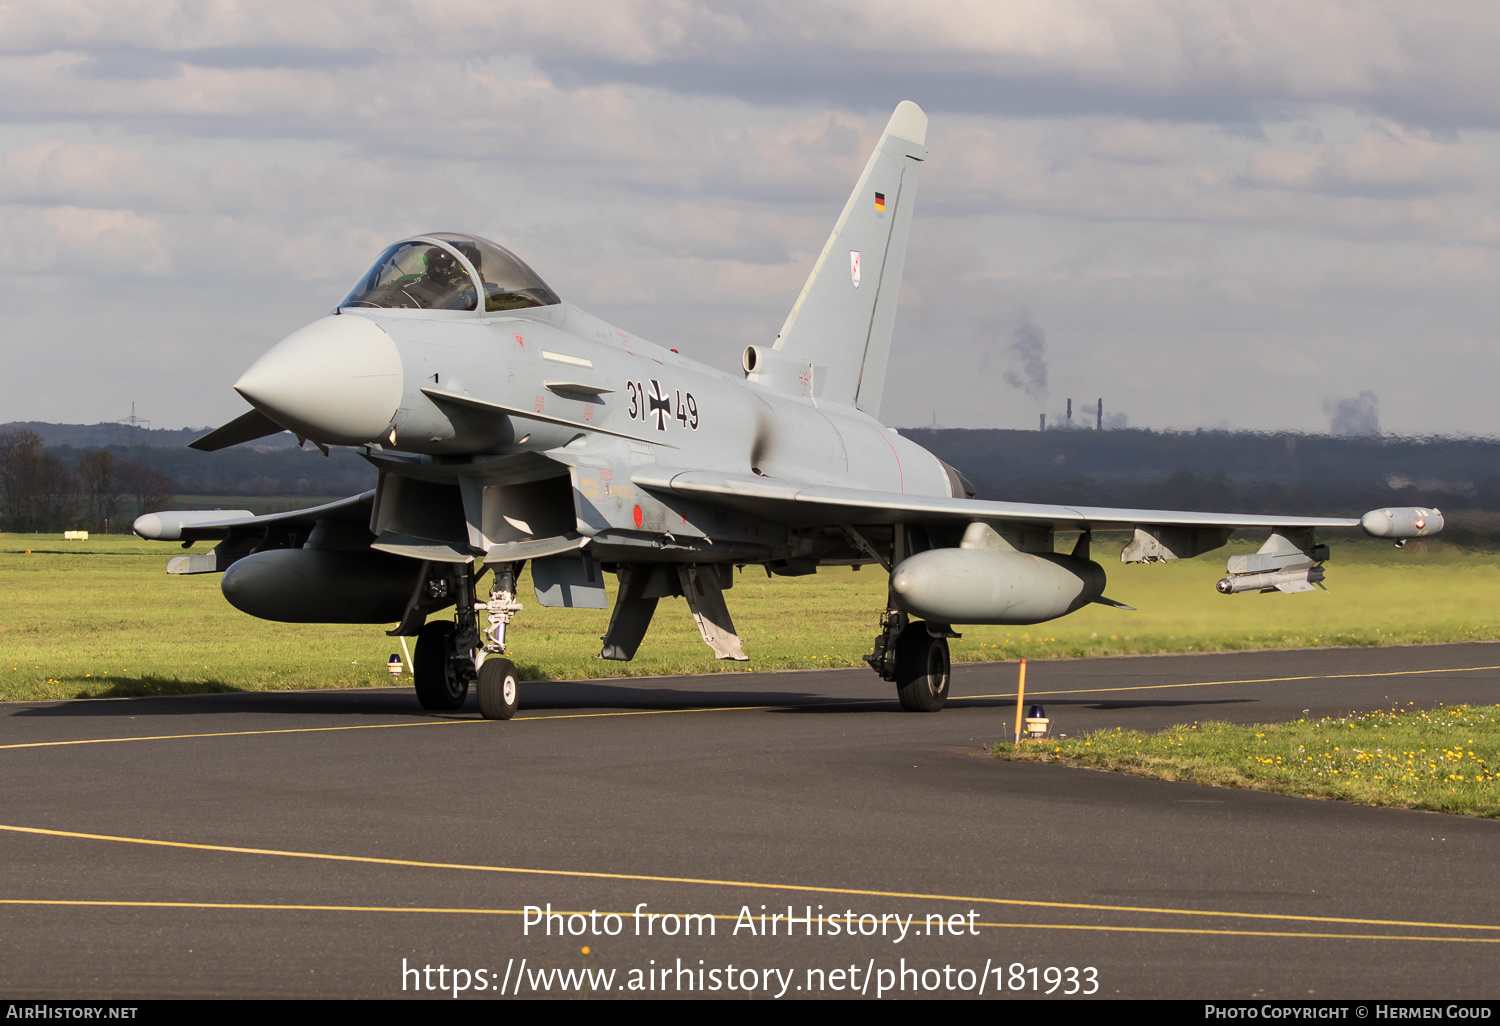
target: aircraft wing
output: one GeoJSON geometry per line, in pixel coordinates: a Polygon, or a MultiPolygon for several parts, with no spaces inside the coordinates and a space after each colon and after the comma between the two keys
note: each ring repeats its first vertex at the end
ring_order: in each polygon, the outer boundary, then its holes
{"type": "Polygon", "coordinates": [[[306,509],[257,516],[243,510],[223,510],[165,511],[143,515],[134,522],[133,529],[138,536],[153,540],[191,541],[227,538],[232,532],[261,531],[276,528],[294,529],[303,527],[310,528],[319,521],[369,522],[374,494],[373,489],[354,496],[306,509]]]}
{"type": "Polygon", "coordinates": [[[1321,528],[1361,526],[1361,519],[1070,506],[900,494],[820,485],[712,471],[651,468],[633,474],[632,481],[638,486],[756,512],[806,526],[846,524],[888,524],[913,521],[966,523],[976,520],[1005,520],[1069,530],[1115,530],[1136,527],[1231,528],[1321,528]]]}

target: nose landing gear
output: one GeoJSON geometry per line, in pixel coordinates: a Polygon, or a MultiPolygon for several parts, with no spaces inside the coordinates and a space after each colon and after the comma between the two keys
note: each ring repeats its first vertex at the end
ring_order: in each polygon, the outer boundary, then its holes
{"type": "Polygon", "coordinates": [[[484,648],[478,659],[478,695],[480,714],[487,719],[511,719],[518,707],[518,682],[515,664],[503,655],[506,649],[505,636],[508,625],[522,608],[515,598],[516,580],[521,564],[507,563],[497,565],[491,594],[487,603],[474,605],[474,610],[484,609],[488,616],[488,626],[484,632],[484,648]]]}
{"type": "Polygon", "coordinates": [[[463,707],[470,684],[476,682],[481,716],[491,719],[510,719],[517,709],[517,674],[514,662],[504,657],[506,628],[522,608],[514,596],[520,563],[496,564],[493,586],[487,603],[475,602],[476,575],[466,568],[453,578],[457,588],[455,621],[431,621],[420,628],[413,663],[416,694],[423,708],[432,711],[452,711],[463,707]],[[487,612],[489,622],[481,634],[478,612],[487,612]]]}

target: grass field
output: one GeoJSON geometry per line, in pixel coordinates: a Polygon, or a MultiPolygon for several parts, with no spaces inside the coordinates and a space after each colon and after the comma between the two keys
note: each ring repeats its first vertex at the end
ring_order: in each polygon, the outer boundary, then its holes
{"type": "Polygon", "coordinates": [[[1153,734],[1115,729],[1057,741],[996,745],[995,757],[1017,761],[1045,761],[1220,786],[1251,788],[1298,796],[1329,798],[1371,805],[1421,809],[1500,818],[1500,707],[1454,706],[1431,710],[1395,709],[1291,723],[1242,726],[1213,722],[1178,725],[1153,734]]]}
{"type": "MultiPolygon", "coordinates": [[[[0,700],[210,691],[353,687],[387,684],[386,660],[400,645],[379,626],[278,624],[257,620],[233,610],[220,595],[218,575],[167,576],[164,565],[180,548],[124,536],[96,536],[85,542],[63,542],[59,536],[0,535],[0,634],[9,666],[0,663],[0,700]]],[[[1110,564],[1103,544],[1095,551],[1110,573],[1109,596],[1138,608],[1134,613],[1096,605],[1053,623],[1021,628],[967,627],[952,649],[954,661],[1241,649],[1403,644],[1500,639],[1500,618],[1492,606],[1500,592],[1500,553],[1421,541],[1398,551],[1386,543],[1335,540],[1328,574],[1329,594],[1220,596],[1213,589],[1228,554],[1254,549],[1254,542],[1236,543],[1198,559],[1147,566],[1110,564]]],[[[717,663],[703,645],[681,599],[663,600],[636,662],[620,663],[595,660],[608,611],[543,609],[523,582],[523,611],[511,632],[512,652],[525,679],[551,679],[860,665],[875,632],[887,580],[878,568],[826,570],[812,577],[769,579],[753,566],[740,573],[726,597],[751,663],[717,663]]]]}

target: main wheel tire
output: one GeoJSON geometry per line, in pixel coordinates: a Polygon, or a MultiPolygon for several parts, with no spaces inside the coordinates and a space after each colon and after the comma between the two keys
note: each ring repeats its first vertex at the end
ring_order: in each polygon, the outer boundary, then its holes
{"type": "Polygon", "coordinates": [[[418,635],[413,663],[415,689],[419,702],[424,709],[432,711],[452,711],[461,708],[467,696],[468,681],[457,672],[454,659],[453,640],[458,627],[455,623],[444,621],[433,621],[425,624],[418,635]]]}
{"type": "Polygon", "coordinates": [[[947,702],[950,678],[950,660],[947,638],[929,636],[924,621],[913,621],[902,631],[897,640],[895,669],[899,701],[905,711],[939,712],[947,702]]]}
{"type": "Polygon", "coordinates": [[[493,656],[484,661],[480,669],[476,688],[481,716],[487,719],[509,720],[514,715],[518,707],[518,684],[517,673],[514,663],[508,658],[493,656]]]}

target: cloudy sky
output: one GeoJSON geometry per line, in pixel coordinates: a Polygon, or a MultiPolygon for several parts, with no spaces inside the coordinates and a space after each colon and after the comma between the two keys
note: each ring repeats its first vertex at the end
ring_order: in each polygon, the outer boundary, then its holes
{"type": "Polygon", "coordinates": [[[138,414],[161,427],[220,424],[246,409],[229,384],[267,346],[330,308],[387,242],[418,231],[471,230],[517,249],[563,297],[640,335],[728,369],[746,343],[771,341],[895,102],[914,99],[932,119],[882,419],[901,426],[1031,427],[1072,399],[1140,427],[1329,430],[1378,424],[1386,433],[1500,433],[1500,61],[1500,10],[1493,3],[1069,2],[690,2],[683,0],[580,2],[100,2],[0,3],[0,420],[91,422],[138,414]]]}

